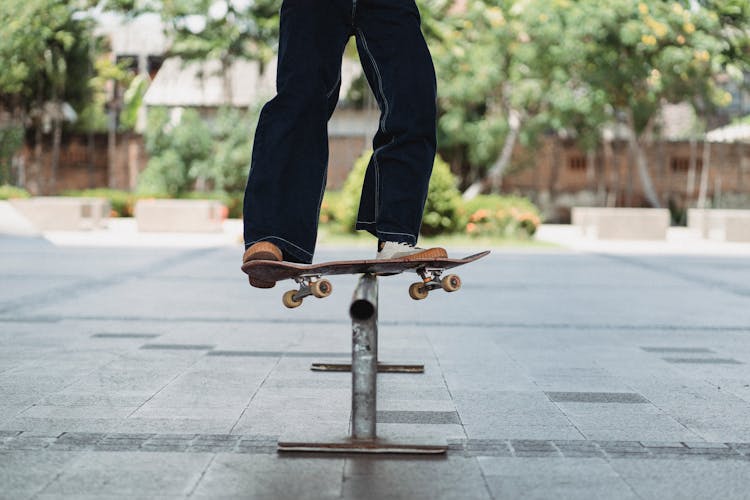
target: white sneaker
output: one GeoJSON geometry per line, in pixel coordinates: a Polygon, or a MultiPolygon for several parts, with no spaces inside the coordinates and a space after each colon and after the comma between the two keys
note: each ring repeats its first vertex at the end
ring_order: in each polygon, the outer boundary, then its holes
{"type": "Polygon", "coordinates": [[[391,259],[408,260],[415,260],[439,258],[447,258],[447,253],[444,248],[436,247],[426,249],[418,247],[401,242],[388,242],[380,241],[378,247],[378,251],[376,255],[377,260],[391,259]]]}

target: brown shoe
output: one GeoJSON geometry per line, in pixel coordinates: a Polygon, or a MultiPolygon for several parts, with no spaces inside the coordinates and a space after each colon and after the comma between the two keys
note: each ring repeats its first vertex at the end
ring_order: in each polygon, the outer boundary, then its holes
{"type": "MultiPolygon", "coordinates": [[[[263,241],[252,245],[243,253],[243,264],[255,260],[283,261],[283,255],[280,249],[272,243],[263,241]]],[[[248,275],[250,285],[257,288],[273,288],[277,282],[259,280],[248,275]]]]}

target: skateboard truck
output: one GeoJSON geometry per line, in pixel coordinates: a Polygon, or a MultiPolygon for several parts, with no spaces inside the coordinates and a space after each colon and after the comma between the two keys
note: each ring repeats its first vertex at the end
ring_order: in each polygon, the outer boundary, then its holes
{"type": "Polygon", "coordinates": [[[441,276],[444,269],[425,267],[416,269],[417,274],[422,278],[422,282],[413,283],[409,288],[409,294],[412,299],[417,300],[422,300],[426,298],[431,290],[442,289],[448,292],[453,292],[461,289],[461,280],[459,276],[454,274],[450,274],[442,278],[441,276]]]}
{"type": "Polygon", "coordinates": [[[299,286],[299,290],[290,290],[284,293],[282,300],[284,305],[288,308],[295,308],[301,305],[304,298],[311,295],[320,298],[324,298],[328,296],[332,293],[333,287],[329,280],[323,278],[319,275],[302,275],[294,278],[294,280],[299,286]]]}

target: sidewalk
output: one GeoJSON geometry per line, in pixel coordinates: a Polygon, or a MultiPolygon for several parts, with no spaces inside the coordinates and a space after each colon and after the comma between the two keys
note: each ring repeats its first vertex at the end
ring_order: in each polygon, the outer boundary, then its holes
{"type": "MultiPolygon", "coordinates": [[[[395,362],[424,362],[425,374],[383,374],[378,379],[379,432],[397,436],[441,435],[452,446],[445,457],[278,455],[274,447],[279,434],[291,431],[347,430],[350,416],[350,374],[310,372],[311,361],[347,359],[351,336],[347,308],[355,282],[351,276],[333,277],[334,295],[324,300],[308,299],[299,309],[287,310],[280,303],[288,283],[267,291],[250,288],[239,269],[241,246],[231,241],[157,248],[56,246],[46,239],[0,237],[0,498],[332,498],[477,499],[500,498],[747,498],[750,481],[750,255],[685,255],[583,248],[536,251],[501,251],[460,270],[465,287],[455,294],[436,293],[420,303],[408,299],[407,289],[414,276],[404,275],[380,279],[380,359],[395,362]]],[[[371,248],[323,249],[316,261],[370,255],[371,248]]]]}

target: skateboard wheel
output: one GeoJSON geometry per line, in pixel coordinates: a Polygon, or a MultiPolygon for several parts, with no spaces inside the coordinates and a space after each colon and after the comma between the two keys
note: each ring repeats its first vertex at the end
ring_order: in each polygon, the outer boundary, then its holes
{"type": "Polygon", "coordinates": [[[328,296],[332,293],[332,284],[326,279],[321,279],[310,284],[310,289],[313,295],[318,298],[324,298],[328,296]]]}
{"type": "Polygon", "coordinates": [[[295,308],[301,305],[303,301],[302,299],[295,299],[296,290],[290,290],[285,292],[282,298],[283,304],[288,308],[295,308]]]}
{"type": "Polygon", "coordinates": [[[456,274],[452,274],[444,277],[441,281],[441,285],[443,289],[447,292],[452,292],[456,291],[461,288],[461,279],[456,274]]]}
{"type": "Polygon", "coordinates": [[[412,299],[417,300],[421,300],[425,299],[428,295],[428,291],[424,284],[420,282],[412,284],[409,288],[409,294],[412,299]]]}

